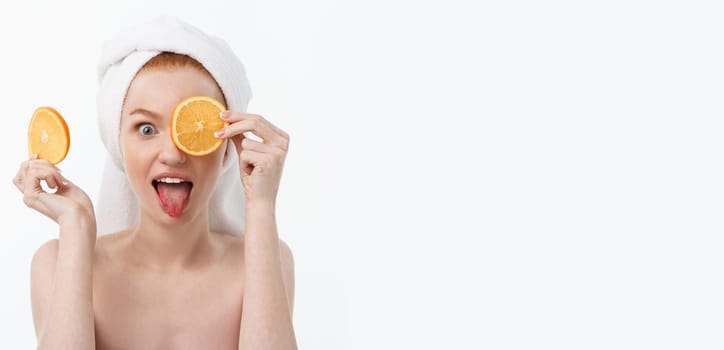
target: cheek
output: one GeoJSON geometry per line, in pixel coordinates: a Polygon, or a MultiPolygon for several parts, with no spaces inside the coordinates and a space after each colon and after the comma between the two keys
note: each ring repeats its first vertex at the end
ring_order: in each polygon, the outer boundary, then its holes
{"type": "Polygon", "coordinates": [[[153,160],[154,156],[153,152],[154,148],[149,141],[140,142],[131,138],[127,138],[121,141],[121,147],[123,154],[123,159],[126,172],[132,187],[137,188],[142,185],[145,185],[145,182],[148,169],[153,160]]]}

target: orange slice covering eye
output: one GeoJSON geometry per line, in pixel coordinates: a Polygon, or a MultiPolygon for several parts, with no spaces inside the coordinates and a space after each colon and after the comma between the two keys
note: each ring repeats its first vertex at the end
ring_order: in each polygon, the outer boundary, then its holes
{"type": "Polygon", "coordinates": [[[221,112],[226,110],[225,106],[215,99],[207,96],[192,96],[181,101],[174,110],[171,121],[171,136],[172,140],[177,147],[184,152],[190,155],[197,156],[201,156],[209,154],[213,152],[223,144],[224,140],[215,137],[213,133],[225,127],[229,124],[223,120],[219,116],[221,112]]]}
{"type": "Polygon", "coordinates": [[[70,137],[68,127],[63,117],[56,110],[51,107],[39,107],[34,113],[30,121],[28,132],[28,145],[30,156],[34,154],[38,154],[38,159],[44,159],[53,164],[61,162],[66,156],[68,152],[70,144],[70,137]]]}

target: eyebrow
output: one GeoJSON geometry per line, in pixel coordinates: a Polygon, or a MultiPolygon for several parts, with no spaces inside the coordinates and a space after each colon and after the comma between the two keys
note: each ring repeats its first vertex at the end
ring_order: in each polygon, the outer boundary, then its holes
{"type": "Polygon", "coordinates": [[[142,108],[138,108],[129,113],[131,114],[130,115],[138,114],[142,114],[152,118],[158,119],[162,119],[161,115],[155,112],[151,111],[142,108]]]}

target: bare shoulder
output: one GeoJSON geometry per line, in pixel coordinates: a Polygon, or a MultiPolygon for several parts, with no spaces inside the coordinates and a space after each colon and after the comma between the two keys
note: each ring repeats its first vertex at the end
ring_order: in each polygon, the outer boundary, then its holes
{"type": "Polygon", "coordinates": [[[284,241],[280,239],[279,241],[280,253],[280,259],[282,271],[285,287],[287,293],[287,297],[289,304],[290,310],[293,314],[294,303],[295,285],[294,258],[291,249],[288,244],[284,241]]]}
{"type": "Polygon", "coordinates": [[[280,258],[282,265],[282,267],[285,271],[285,273],[293,273],[294,269],[294,260],[292,251],[288,244],[280,238],[279,242],[280,252],[280,258]]]}
{"type": "Polygon", "coordinates": [[[40,246],[33,255],[31,263],[31,301],[33,320],[37,335],[40,325],[40,321],[43,317],[44,307],[48,302],[52,288],[59,245],[58,238],[49,240],[40,246]]]}
{"type": "Polygon", "coordinates": [[[49,240],[43,244],[37,249],[32,258],[31,266],[35,268],[39,268],[48,267],[49,264],[54,266],[57,256],[58,252],[59,240],[56,238],[49,240]]]}
{"type": "Polygon", "coordinates": [[[52,274],[54,273],[58,252],[59,240],[56,238],[47,241],[38,248],[32,257],[31,266],[31,282],[36,283],[49,278],[52,279],[52,274]]]}

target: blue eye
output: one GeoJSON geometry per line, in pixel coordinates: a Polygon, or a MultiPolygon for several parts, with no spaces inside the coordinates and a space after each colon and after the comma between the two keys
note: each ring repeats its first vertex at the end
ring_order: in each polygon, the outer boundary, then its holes
{"type": "Polygon", "coordinates": [[[143,135],[153,135],[156,131],[154,127],[151,124],[145,123],[138,126],[138,131],[143,135]]]}

